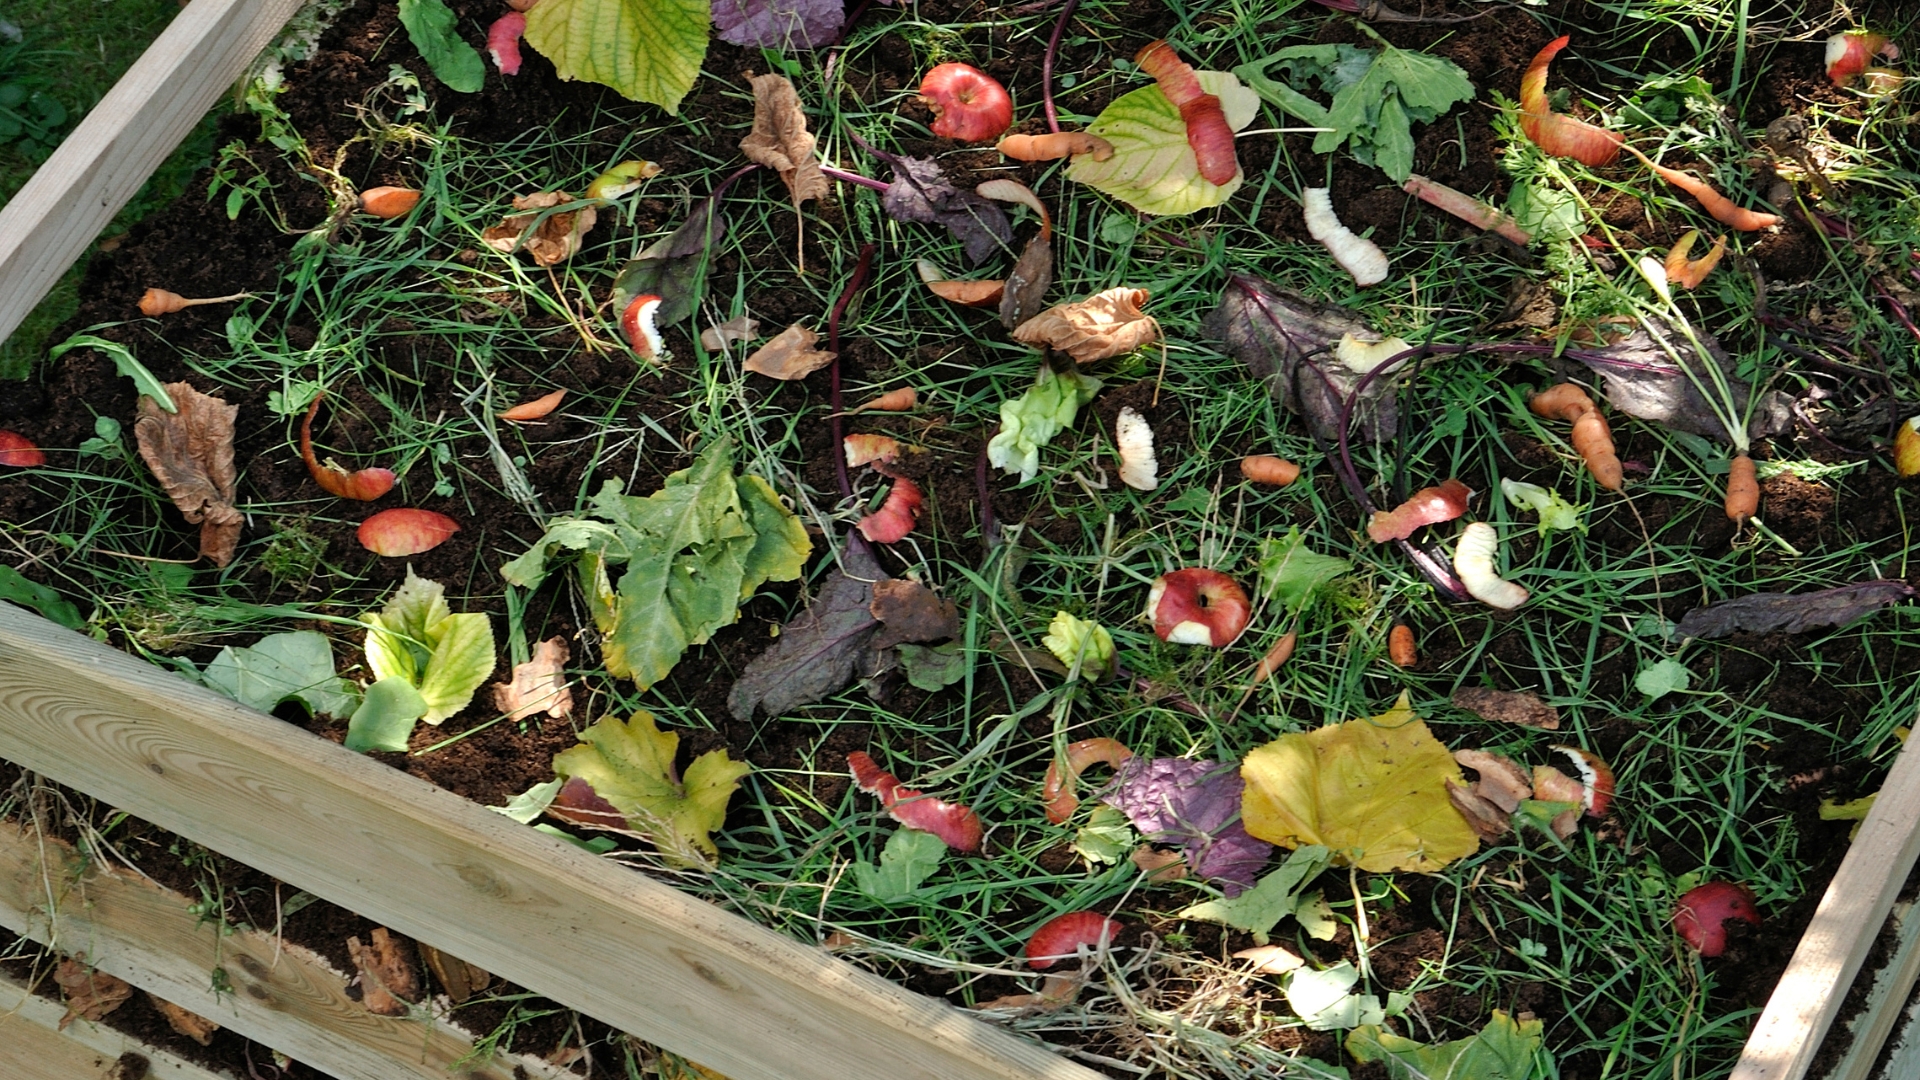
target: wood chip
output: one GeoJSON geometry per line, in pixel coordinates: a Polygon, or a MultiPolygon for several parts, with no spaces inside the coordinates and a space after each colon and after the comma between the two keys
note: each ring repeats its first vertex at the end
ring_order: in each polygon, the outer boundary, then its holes
{"type": "Polygon", "coordinates": [[[58,1030],[64,1030],[75,1018],[97,1021],[120,1007],[132,996],[133,988],[122,980],[94,969],[85,964],[83,953],[62,960],[52,975],[67,1002],[67,1011],[58,1023],[58,1030]]]}
{"type": "Polygon", "coordinates": [[[1560,724],[1558,710],[1533,693],[1470,687],[1455,691],[1451,700],[1455,706],[1485,719],[1543,730],[1559,730],[1560,724]]]}
{"type": "Polygon", "coordinates": [[[462,1004],[474,994],[485,989],[491,983],[491,975],[487,971],[419,941],[419,951],[450,1000],[455,1004],[462,1004]]]}
{"type": "Polygon", "coordinates": [[[357,936],[349,938],[347,944],[350,957],[359,973],[363,1005],[373,1014],[386,1016],[403,1016],[409,1013],[409,1003],[419,999],[420,992],[409,939],[391,934],[385,927],[375,927],[371,934],[371,945],[363,945],[357,936]]]}
{"type": "Polygon", "coordinates": [[[188,1010],[149,993],[148,998],[176,1032],[204,1046],[210,1045],[214,1034],[220,1030],[220,1025],[188,1010]]]}

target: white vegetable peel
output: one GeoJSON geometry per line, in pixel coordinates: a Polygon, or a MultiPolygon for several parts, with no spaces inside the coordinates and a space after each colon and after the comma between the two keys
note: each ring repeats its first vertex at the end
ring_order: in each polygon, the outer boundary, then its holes
{"type": "Polygon", "coordinates": [[[1494,561],[1498,548],[1498,535],[1492,526],[1482,522],[1474,522],[1467,525],[1456,545],[1453,561],[1455,571],[1471,596],[1492,607],[1502,610],[1511,610],[1520,606],[1529,598],[1528,590],[1517,584],[1500,578],[1494,567],[1494,561]]]}
{"type": "Polygon", "coordinates": [[[1360,286],[1370,286],[1385,279],[1389,271],[1389,261],[1379,247],[1369,240],[1356,235],[1339,220],[1332,206],[1329,188],[1305,188],[1302,192],[1302,205],[1305,222],[1312,237],[1323,245],[1360,286]]]}
{"type": "Polygon", "coordinates": [[[1146,419],[1131,407],[1123,407],[1116,420],[1115,429],[1116,448],[1121,463],[1119,473],[1120,479],[1129,487],[1143,491],[1153,491],[1158,487],[1157,464],[1153,443],[1153,433],[1146,419]]]}

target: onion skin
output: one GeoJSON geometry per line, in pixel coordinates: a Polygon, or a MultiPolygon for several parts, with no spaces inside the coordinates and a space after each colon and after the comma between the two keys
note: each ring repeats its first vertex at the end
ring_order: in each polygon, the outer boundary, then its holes
{"type": "Polygon", "coordinates": [[[1193,68],[1184,62],[1164,40],[1156,40],[1141,49],[1134,58],[1135,63],[1155,79],[1162,92],[1179,111],[1186,126],[1189,145],[1194,152],[1202,178],[1217,186],[1229,184],[1240,174],[1240,167],[1236,156],[1234,131],[1227,121],[1219,98],[1204,91],[1193,68]]]}
{"type": "Polygon", "coordinates": [[[1072,957],[1080,945],[1106,946],[1124,929],[1123,924],[1092,911],[1079,911],[1060,915],[1041,925],[1030,937],[1025,950],[1029,967],[1044,971],[1060,960],[1072,957]]]}
{"type": "Polygon", "coordinates": [[[301,455],[313,480],[324,490],[337,497],[358,501],[372,501],[388,493],[395,485],[397,478],[390,470],[378,467],[363,469],[350,473],[323,465],[317,459],[312,449],[311,424],[325,394],[316,394],[301,425],[300,444],[301,455]]]}
{"type": "Polygon", "coordinates": [[[1569,157],[1592,168],[1612,164],[1617,158],[1625,137],[1573,117],[1552,112],[1545,89],[1550,61],[1569,43],[1570,37],[1564,34],[1540,50],[1521,78],[1519,95],[1521,107],[1520,125],[1524,133],[1549,155],[1569,157]]]}

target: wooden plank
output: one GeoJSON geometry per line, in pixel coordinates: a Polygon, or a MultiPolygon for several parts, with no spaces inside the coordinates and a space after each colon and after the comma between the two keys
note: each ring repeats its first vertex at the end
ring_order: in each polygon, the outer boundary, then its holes
{"type": "Polygon", "coordinates": [[[1894,955],[1875,975],[1866,1006],[1847,1025],[1854,1035],[1841,1062],[1826,1074],[1825,1080],[1869,1080],[1881,1051],[1897,1023],[1902,1019],[1916,981],[1920,981],[1920,915],[1910,903],[1896,903],[1891,918],[1896,929],[1894,955]]]}
{"type": "Polygon", "coordinates": [[[187,135],[300,6],[301,0],[192,0],[0,212],[0,341],[12,332],[187,135]]]}
{"type": "Polygon", "coordinates": [[[191,910],[189,899],[130,873],[87,864],[65,843],[36,837],[10,822],[0,822],[0,925],[65,953],[83,953],[93,966],[342,1080],[448,1080],[450,1068],[459,1061],[461,1080],[514,1080],[518,1076],[558,1080],[560,1073],[524,1056],[469,1062],[474,1046],[469,1036],[423,1012],[418,1019],[375,1016],[347,995],[347,978],[310,951],[289,946],[262,932],[222,928],[191,910]],[[216,969],[231,989],[216,991],[216,969]]]}
{"type": "Polygon", "coordinates": [[[947,1004],[920,995],[373,761],[4,603],[0,603],[0,755],[658,1045],[739,1080],[1091,1080],[1098,1075],[947,1004]]]}
{"type": "Polygon", "coordinates": [[[228,1072],[215,1072],[105,1026],[78,1020],[63,1032],[57,1027],[65,1009],[57,1002],[34,995],[26,984],[0,971],[0,1075],[12,1080],[130,1080],[136,1073],[146,1080],[233,1080],[228,1072]]]}
{"type": "Polygon", "coordinates": [[[1904,746],[1752,1033],[1729,1080],[1803,1080],[1920,851],[1920,755],[1904,746]]]}

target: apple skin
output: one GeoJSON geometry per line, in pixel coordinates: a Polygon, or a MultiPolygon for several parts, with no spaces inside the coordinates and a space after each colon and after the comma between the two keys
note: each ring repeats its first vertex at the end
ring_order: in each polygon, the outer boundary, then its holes
{"type": "Polygon", "coordinates": [[[1705,958],[1719,957],[1724,951],[1726,944],[1725,922],[1736,919],[1757,925],[1763,920],[1755,905],[1753,894],[1745,885],[1724,881],[1711,881],[1695,887],[1679,899],[1672,920],[1673,926],[1685,942],[1705,958]]]}
{"type": "Polygon", "coordinates": [[[990,76],[970,65],[949,62],[938,65],[929,71],[921,84],[920,93],[937,115],[931,129],[935,135],[965,142],[983,142],[998,139],[1012,124],[1012,102],[1005,88],[990,76]]]}
{"type": "Polygon", "coordinates": [[[1151,589],[1146,612],[1157,636],[1168,642],[1221,648],[1230,644],[1245,630],[1251,615],[1251,603],[1240,586],[1225,574],[1205,568],[1188,568],[1170,572],[1157,579],[1151,589]]]}

